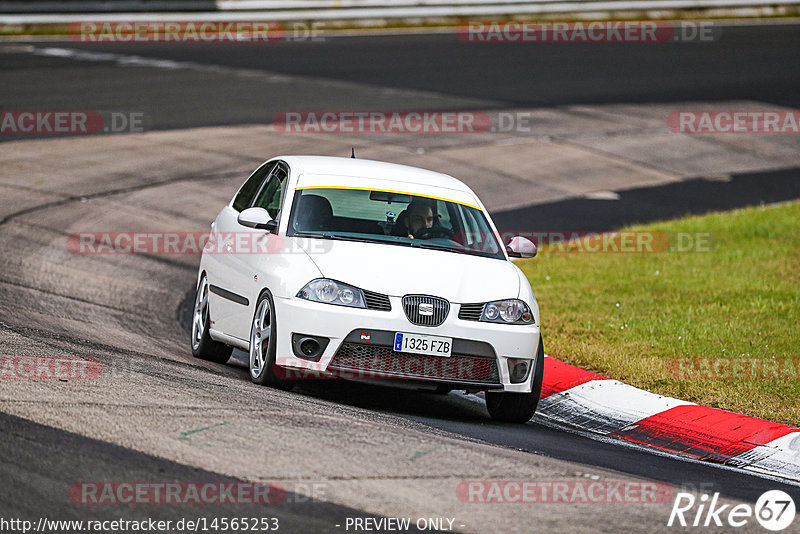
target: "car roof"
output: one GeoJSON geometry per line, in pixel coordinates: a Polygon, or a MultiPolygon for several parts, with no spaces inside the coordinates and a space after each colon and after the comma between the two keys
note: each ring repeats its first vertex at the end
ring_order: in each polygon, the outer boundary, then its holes
{"type": "Polygon", "coordinates": [[[275,158],[287,162],[296,174],[308,174],[330,176],[355,177],[393,183],[423,185],[438,188],[450,189],[474,194],[468,186],[454,177],[441,173],[410,166],[364,159],[320,156],[282,156],[275,158]]]}

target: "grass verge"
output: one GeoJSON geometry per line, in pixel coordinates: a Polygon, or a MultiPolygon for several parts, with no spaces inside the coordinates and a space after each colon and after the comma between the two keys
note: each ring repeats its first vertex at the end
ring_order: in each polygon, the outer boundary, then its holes
{"type": "Polygon", "coordinates": [[[800,202],[776,206],[756,207],[624,229],[653,235],[656,251],[669,240],[668,252],[567,252],[564,246],[544,246],[538,257],[518,264],[530,279],[540,305],[546,351],[555,357],[650,391],[800,427],[800,202]],[[676,248],[691,248],[682,253],[676,248]]]}

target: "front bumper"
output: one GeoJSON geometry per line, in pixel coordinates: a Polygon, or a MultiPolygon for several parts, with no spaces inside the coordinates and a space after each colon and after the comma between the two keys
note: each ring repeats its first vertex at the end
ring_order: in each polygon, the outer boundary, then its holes
{"type": "Polygon", "coordinates": [[[278,366],[355,379],[386,379],[430,384],[435,383],[457,388],[518,392],[530,392],[534,369],[523,383],[512,384],[506,359],[511,358],[536,359],[540,331],[538,325],[507,325],[458,319],[459,304],[452,303],[447,319],[438,327],[415,326],[405,317],[400,297],[389,297],[393,309],[385,311],[330,305],[297,298],[277,298],[274,303],[277,332],[276,362],[278,366]],[[454,338],[452,354],[449,358],[394,352],[392,346],[395,331],[454,338]],[[297,333],[325,337],[330,340],[318,361],[311,361],[295,356],[292,346],[292,335],[297,333]],[[361,340],[361,333],[369,335],[369,342],[361,340]]]}

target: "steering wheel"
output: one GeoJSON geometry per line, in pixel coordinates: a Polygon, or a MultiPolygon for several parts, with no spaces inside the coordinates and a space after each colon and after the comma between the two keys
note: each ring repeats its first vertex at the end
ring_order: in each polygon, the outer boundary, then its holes
{"type": "Polygon", "coordinates": [[[434,226],[429,228],[423,228],[419,230],[413,235],[417,239],[445,238],[450,239],[454,236],[454,232],[446,227],[440,226],[434,226]]]}

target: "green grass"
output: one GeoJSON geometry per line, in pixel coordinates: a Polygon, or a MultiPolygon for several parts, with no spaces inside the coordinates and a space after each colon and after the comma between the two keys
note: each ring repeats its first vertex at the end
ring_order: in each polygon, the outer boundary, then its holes
{"type": "Polygon", "coordinates": [[[800,426],[800,208],[800,202],[776,206],[751,208],[629,228],[636,231],[666,232],[673,244],[679,232],[713,234],[711,252],[599,253],[560,252],[544,246],[537,258],[518,263],[529,278],[540,305],[546,353],[649,391],[788,424],[800,426]],[[702,366],[719,365],[717,373],[702,366]]]}

